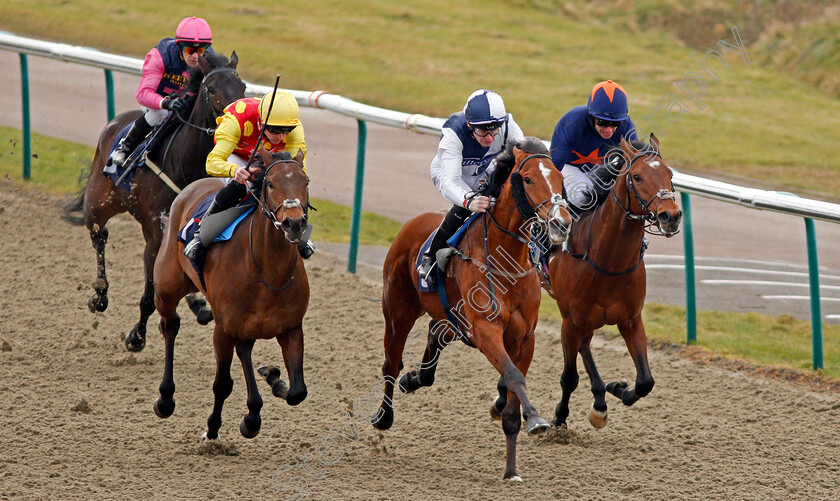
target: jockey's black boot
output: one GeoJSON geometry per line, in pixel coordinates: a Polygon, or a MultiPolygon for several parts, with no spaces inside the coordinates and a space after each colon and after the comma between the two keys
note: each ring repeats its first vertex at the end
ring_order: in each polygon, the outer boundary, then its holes
{"type": "Polygon", "coordinates": [[[454,205],[444,218],[431,242],[428,250],[424,253],[420,264],[417,269],[418,277],[425,280],[430,286],[435,284],[435,277],[431,272],[435,261],[437,251],[445,247],[448,239],[452,237],[472,213],[467,209],[454,205]]]}
{"type": "MultiPolygon", "coordinates": [[[[202,242],[200,233],[201,229],[201,223],[199,223],[199,227],[197,228],[191,241],[186,244],[184,250],[183,254],[195,264],[199,265],[206,251],[206,249],[202,242]]],[[[214,199],[207,211],[202,217],[202,221],[210,215],[221,211],[224,208],[214,199]]]]}
{"type": "Polygon", "coordinates": [[[151,131],[153,127],[146,121],[143,115],[134,122],[126,135],[120,142],[118,147],[111,155],[112,164],[123,167],[128,158],[134,150],[145,138],[151,131]]]}

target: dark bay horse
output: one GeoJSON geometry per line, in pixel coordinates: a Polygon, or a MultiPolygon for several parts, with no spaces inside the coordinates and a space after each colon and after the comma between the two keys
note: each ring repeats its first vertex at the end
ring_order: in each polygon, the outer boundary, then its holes
{"type": "Polygon", "coordinates": [[[302,152],[293,160],[286,151],[273,156],[261,149],[262,165],[267,165],[257,208],[239,224],[230,241],[215,244],[208,249],[203,270],[204,286],[188,259],[183,254],[183,245],[177,241],[177,233],[191,217],[196,206],[224,185],[219,179],[204,179],[189,185],[173,202],[160,253],[155,263],[155,305],[160,316],[160,328],[165,340],[165,369],[159,397],[154,404],[155,413],[162,418],[170,416],[175,408],[173,371],[174,343],[181,323],[175,307],[186,294],[200,290],[205,294],[214,312],[215,324],[213,339],[217,364],[216,377],[213,386],[215,401],[205,438],[218,439],[223,404],[233,387],[230,370],[234,349],[239,358],[246,378],[248,414],[240,420],[240,431],[245,438],[256,437],[261,427],[260,410],[263,404],[255,380],[251,354],[256,339],[276,338],[281,348],[290,381],[288,386],[280,379],[279,367],[260,373],[271,386],[274,395],[284,399],[290,405],[297,405],[307,397],[303,374],[303,318],[308,306],[310,292],[304,264],[297,249],[307,225],[304,209],[308,203],[308,177],[302,167],[302,152]]]}
{"type": "Polygon", "coordinates": [[[562,316],[562,343],[564,351],[564,369],[561,377],[562,397],[555,410],[555,426],[566,426],[570,394],[576,389],[579,379],[576,363],[579,352],[590,381],[595,400],[589,412],[589,420],[596,429],[605,426],[607,417],[606,390],[629,406],[648,394],[654,385],[647,358],[646,337],[641,315],[646,293],[646,275],[643,257],[643,239],[645,231],[670,237],[679,231],[682,213],[675,199],[671,170],[659,154],[659,140],[651,133],[650,144],[634,141],[630,144],[622,139],[621,150],[624,164],[606,200],[596,209],[583,213],[571,232],[567,244],[568,251],[554,250],[550,255],[549,264],[552,292],[562,316]],[[635,388],[629,388],[626,382],[613,381],[605,385],[597,370],[590,347],[593,331],[607,324],[617,325],[636,367],[635,388]]]}
{"type": "Polygon", "coordinates": [[[498,199],[490,213],[476,220],[468,229],[459,247],[461,253],[449,263],[446,273],[446,289],[458,326],[450,322],[436,293],[418,292],[415,260],[424,241],[437,228],[442,218],[441,213],[426,213],[411,220],[404,226],[389,249],[384,265],[383,311],[386,323],[384,342],[385,360],[382,370],[385,382],[384,397],[378,413],[371,420],[375,428],[386,430],[393,424],[393,395],[396,378],[403,366],[402,356],[408,333],[423,312],[431,315],[428,342],[420,368],[403,375],[399,382],[401,391],[405,393],[433,384],[437,361],[443,348],[465,333],[498,371],[510,390],[502,414],[502,427],[506,437],[507,462],[504,479],[520,480],[516,468],[516,442],[524,414],[528,434],[543,433],[549,426],[526,397],[525,378],[533,355],[535,330],[540,299],[539,281],[528,254],[528,229],[533,222],[546,224],[551,242],[559,243],[565,240],[571,220],[562,192],[562,176],[554,166],[544,145],[537,138],[528,138],[517,145],[508,144],[506,150],[496,158],[496,170],[488,193],[498,199]]]}
{"type": "MultiPolygon", "coordinates": [[[[89,231],[97,259],[97,278],[93,285],[95,293],[88,299],[88,307],[93,312],[105,311],[108,305],[105,251],[108,235],[106,224],[113,216],[128,211],[141,225],[145,242],[144,258],[145,288],[140,300],[140,319],[125,338],[125,346],[131,351],[141,351],[145,345],[146,325],[149,317],[154,311],[153,268],[162,237],[161,215],[167,212],[177,193],[147,167],[137,167],[130,191],[117,187],[113,179],[102,174],[115,138],[123,128],[138,118],[142,112],[137,109],[117,115],[101,132],[86,184],[74,200],[66,204],[62,209],[64,219],[72,224],[85,225],[89,231]]],[[[221,115],[228,104],[244,96],[245,85],[236,72],[238,58],[234,52],[229,60],[221,54],[208,54],[199,58],[199,66],[191,71],[186,90],[196,96],[194,106],[186,124],[181,126],[150,153],[148,158],[162,170],[179,189],[196,180],[207,176],[205,168],[206,157],[213,147],[212,133],[216,126],[215,118],[221,115]]],[[[204,307],[204,301],[191,296],[188,300],[191,308],[205,324],[212,320],[212,314],[204,307]]]]}

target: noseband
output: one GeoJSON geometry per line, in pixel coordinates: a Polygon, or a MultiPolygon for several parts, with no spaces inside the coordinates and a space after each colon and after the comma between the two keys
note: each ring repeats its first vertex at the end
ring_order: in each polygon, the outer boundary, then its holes
{"type": "Polygon", "coordinates": [[[630,167],[625,175],[625,181],[628,193],[628,203],[627,208],[622,204],[615,193],[615,186],[611,191],[612,196],[616,202],[625,212],[627,218],[633,220],[646,220],[645,231],[650,234],[672,236],[680,231],[669,233],[662,230],[657,215],[659,205],[665,200],[676,200],[676,196],[672,185],[671,190],[661,189],[647,201],[641,196],[632,179],[630,169],[637,160],[646,156],[654,155],[660,158],[659,152],[654,150],[636,154],[632,159],[630,163],[630,167]],[[638,214],[631,211],[630,193],[632,193],[642,210],[642,214],[638,214]]]}

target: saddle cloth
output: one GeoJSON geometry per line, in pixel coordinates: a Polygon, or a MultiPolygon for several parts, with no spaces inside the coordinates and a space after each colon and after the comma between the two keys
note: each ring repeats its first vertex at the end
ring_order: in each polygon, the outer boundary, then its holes
{"type": "MultiPolygon", "coordinates": [[[[197,207],[188,223],[179,230],[177,240],[185,244],[191,241],[198,227],[201,220],[211,204],[216,194],[211,194],[200,203],[197,207]]],[[[253,211],[256,205],[256,200],[250,196],[246,196],[246,198],[235,207],[250,207],[222,231],[212,242],[226,241],[230,239],[235,229],[245,217],[253,211]]]]}
{"type": "MultiPolygon", "coordinates": [[[[127,134],[132,124],[130,123],[118,133],[109,151],[109,156],[103,169],[103,175],[110,178],[116,183],[125,172],[125,168],[114,165],[110,156],[117,148],[120,142],[127,134]]],[[[145,165],[145,155],[141,154],[148,147],[148,142],[152,136],[151,135],[138,146],[132,155],[136,156],[138,154],[142,155],[136,165],[137,167],[145,165]]],[[[119,187],[130,190],[133,178],[137,169],[133,169],[130,173],[124,177],[119,187]]]]}
{"type": "MultiPolygon", "coordinates": [[[[469,226],[479,215],[479,213],[475,213],[470,216],[454,235],[447,240],[447,245],[451,247],[457,247],[469,226]]],[[[419,267],[423,255],[429,248],[433,239],[437,232],[436,229],[426,240],[421,247],[415,260],[415,267],[419,267]]],[[[422,277],[418,281],[418,291],[423,292],[437,292],[437,286],[430,286],[422,277]]],[[[438,271],[442,275],[443,270],[439,270],[438,262],[435,260],[432,270],[436,277],[440,278],[438,271]]],[[[436,281],[442,284],[442,278],[436,281]]]]}

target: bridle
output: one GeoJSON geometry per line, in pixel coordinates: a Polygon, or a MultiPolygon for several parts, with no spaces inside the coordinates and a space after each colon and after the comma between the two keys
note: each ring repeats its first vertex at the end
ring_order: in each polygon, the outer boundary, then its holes
{"type": "MultiPolygon", "coordinates": [[[[536,203],[525,189],[521,176],[521,170],[528,161],[534,158],[544,158],[551,159],[549,155],[542,153],[532,153],[527,156],[520,162],[516,171],[511,173],[510,182],[519,186],[513,191],[515,199],[519,191],[524,195],[526,203],[522,204],[517,202],[516,207],[524,221],[530,221],[534,219],[538,220],[540,224],[547,226],[551,220],[557,218],[550,215],[554,214],[558,214],[561,208],[568,209],[569,205],[567,201],[563,198],[562,194],[553,194],[548,198],[540,203],[536,203]],[[548,209],[543,209],[547,204],[551,204],[548,209]],[[547,218],[542,217],[543,213],[548,214],[547,218]]],[[[487,211],[486,214],[495,225],[499,229],[505,234],[527,245],[529,241],[510,231],[500,225],[493,217],[491,211],[487,211]]]]}
{"type": "Polygon", "coordinates": [[[611,190],[611,195],[620,208],[624,211],[627,218],[633,220],[645,220],[645,232],[649,234],[656,235],[673,236],[680,232],[679,228],[674,232],[665,232],[661,227],[657,214],[660,204],[665,200],[669,200],[676,201],[676,196],[672,184],[670,190],[665,189],[661,189],[648,200],[644,200],[633,181],[630,170],[637,160],[644,157],[649,156],[661,157],[657,150],[639,152],[631,159],[625,178],[625,182],[628,194],[628,202],[626,207],[621,202],[615,192],[615,185],[611,190]],[[636,200],[642,210],[642,214],[635,213],[631,210],[633,201],[629,198],[631,193],[636,200]]]}
{"type": "MultiPolygon", "coordinates": [[[[282,220],[286,210],[293,208],[299,208],[304,214],[304,220],[306,220],[306,214],[305,205],[297,198],[288,198],[279,203],[276,208],[272,208],[267,191],[267,183],[263,181],[259,198],[257,200],[264,213],[272,222],[275,229],[281,229],[282,220]],[[279,215],[279,220],[277,212],[283,210],[279,215]]],[[[296,160],[292,159],[279,159],[271,163],[266,169],[262,177],[264,179],[267,177],[269,172],[275,165],[292,163],[303,169],[302,164],[296,160]]]]}
{"type": "MultiPolygon", "coordinates": [[[[272,224],[275,229],[281,229],[283,216],[286,210],[295,207],[299,208],[304,214],[304,221],[308,220],[304,204],[298,198],[286,199],[279,203],[276,208],[272,208],[268,195],[266,178],[269,172],[275,165],[283,163],[293,163],[303,169],[302,164],[296,160],[292,159],[279,159],[271,163],[266,169],[262,177],[263,178],[262,185],[259,196],[255,198],[261,209],[268,219],[272,221],[272,224]],[[277,212],[281,210],[279,221],[277,212]]],[[[253,224],[255,218],[251,218],[249,229],[249,247],[252,260],[257,271],[260,277],[260,282],[264,284],[267,288],[273,291],[280,291],[290,286],[295,278],[294,271],[297,266],[292,266],[287,280],[280,287],[275,287],[268,284],[256,259],[253,248],[253,224]]],[[[294,252],[296,264],[299,258],[299,254],[296,249],[294,252]]]]}
{"type": "MultiPolygon", "coordinates": [[[[228,66],[222,66],[211,70],[203,77],[201,87],[204,103],[212,115],[210,121],[212,124],[219,117],[223,115],[224,111],[217,112],[210,102],[208,88],[208,81],[210,77],[216,74],[230,72],[237,73],[237,70],[228,66]]],[[[179,112],[174,113],[183,124],[203,132],[211,136],[213,136],[217,127],[201,127],[190,122],[182,117],[179,112]]]]}

